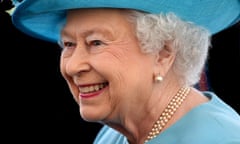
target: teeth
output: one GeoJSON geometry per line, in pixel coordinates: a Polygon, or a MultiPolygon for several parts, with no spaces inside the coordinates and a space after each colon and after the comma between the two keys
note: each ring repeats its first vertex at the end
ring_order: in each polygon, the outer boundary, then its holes
{"type": "Polygon", "coordinates": [[[84,87],[80,87],[79,89],[81,93],[89,93],[94,92],[100,90],[108,85],[106,84],[108,83],[104,83],[96,85],[95,85],[84,87]]]}

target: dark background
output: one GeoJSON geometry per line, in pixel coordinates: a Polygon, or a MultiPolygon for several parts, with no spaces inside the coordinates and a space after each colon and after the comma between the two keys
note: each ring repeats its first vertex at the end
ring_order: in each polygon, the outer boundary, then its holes
{"type": "MultiPolygon", "coordinates": [[[[95,123],[89,123],[82,120],[79,114],[79,110],[71,95],[65,82],[61,76],[59,70],[59,64],[60,50],[58,45],[39,40],[28,36],[22,33],[12,25],[10,15],[4,11],[13,8],[9,0],[5,0],[0,2],[0,23],[1,69],[1,107],[2,105],[1,119],[2,123],[1,128],[2,133],[1,137],[9,143],[12,141],[28,143],[45,142],[58,142],[71,144],[72,143],[78,143],[91,144],[102,125],[95,123]]],[[[236,111],[240,113],[239,87],[240,49],[240,25],[237,24],[217,34],[212,37],[212,47],[210,50],[209,58],[206,69],[207,79],[207,86],[226,102],[232,106],[236,111]]]]}
{"type": "Polygon", "coordinates": [[[240,91],[239,93],[240,87],[240,22],[238,22],[238,23],[229,28],[214,35],[213,34],[212,41],[212,47],[211,47],[209,52],[208,67],[208,78],[211,91],[212,90],[220,97],[226,102],[232,106],[239,114],[240,112],[240,91]]]}

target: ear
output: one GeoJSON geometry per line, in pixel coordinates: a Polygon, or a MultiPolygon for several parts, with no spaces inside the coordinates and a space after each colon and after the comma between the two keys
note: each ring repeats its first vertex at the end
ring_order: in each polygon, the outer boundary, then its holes
{"type": "Polygon", "coordinates": [[[172,66],[175,59],[176,53],[173,49],[172,44],[170,43],[165,43],[165,45],[162,50],[157,53],[155,59],[155,74],[159,74],[164,77],[169,70],[172,66]]]}

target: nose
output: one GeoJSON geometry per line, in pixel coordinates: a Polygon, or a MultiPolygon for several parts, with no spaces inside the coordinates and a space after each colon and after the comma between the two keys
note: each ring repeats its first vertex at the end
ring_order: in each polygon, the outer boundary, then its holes
{"type": "Polygon", "coordinates": [[[85,49],[78,47],[77,47],[72,54],[65,62],[66,73],[71,76],[78,75],[83,74],[81,73],[85,73],[89,71],[90,71],[91,65],[90,67],[89,60],[89,54],[85,49]]]}

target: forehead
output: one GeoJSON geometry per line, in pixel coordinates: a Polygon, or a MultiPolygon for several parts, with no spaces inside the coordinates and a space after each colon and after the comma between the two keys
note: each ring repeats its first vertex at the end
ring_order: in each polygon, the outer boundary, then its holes
{"type": "Polygon", "coordinates": [[[86,31],[89,33],[93,32],[93,30],[97,32],[104,32],[109,30],[118,31],[128,31],[133,28],[132,26],[127,19],[126,14],[126,10],[120,9],[76,9],[68,11],[67,16],[67,20],[65,25],[62,30],[62,34],[66,33],[67,32],[82,32],[86,33],[86,31]]]}
{"type": "Polygon", "coordinates": [[[117,18],[119,17],[117,16],[123,16],[126,11],[128,10],[124,9],[120,9],[106,8],[87,8],[83,9],[74,9],[68,10],[67,15],[68,17],[72,16],[85,18],[83,17],[93,17],[97,15],[98,16],[104,17],[107,16],[107,17],[111,16],[111,17],[113,16],[117,18]]]}

